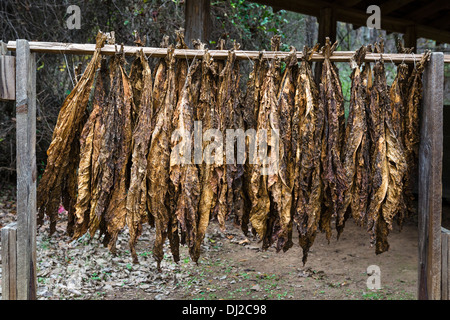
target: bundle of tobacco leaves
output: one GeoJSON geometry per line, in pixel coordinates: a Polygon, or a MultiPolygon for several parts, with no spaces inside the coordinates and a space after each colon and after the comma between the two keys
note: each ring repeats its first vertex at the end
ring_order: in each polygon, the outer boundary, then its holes
{"type": "Polygon", "coordinates": [[[308,251],[314,241],[321,216],[321,205],[323,194],[322,169],[320,163],[320,157],[322,149],[325,112],[323,101],[319,99],[319,91],[312,75],[311,60],[312,54],[318,51],[318,44],[314,48],[310,49],[305,46],[303,52],[303,57],[296,81],[295,108],[293,120],[292,124],[293,128],[293,134],[292,139],[295,153],[294,192],[294,218],[299,234],[299,243],[303,250],[303,263],[306,263],[308,251]]]}
{"type": "Polygon", "coordinates": [[[163,245],[168,236],[174,261],[179,261],[179,255],[178,251],[179,241],[177,226],[177,218],[174,211],[171,208],[171,203],[169,185],[170,178],[169,174],[170,166],[170,141],[171,137],[173,112],[176,107],[175,67],[176,63],[173,46],[169,46],[167,55],[165,58],[167,72],[164,86],[165,90],[161,92],[159,108],[155,112],[155,120],[151,140],[147,167],[148,171],[147,174],[149,178],[148,193],[150,209],[154,219],[155,229],[155,240],[154,244],[153,255],[159,267],[164,255],[163,250],[163,245]]]}
{"type": "Polygon", "coordinates": [[[277,105],[279,121],[280,149],[280,155],[278,177],[281,186],[279,204],[279,221],[273,226],[276,228],[273,232],[273,241],[277,240],[276,249],[286,251],[293,245],[292,238],[292,226],[293,228],[292,213],[293,194],[295,163],[293,160],[296,152],[293,148],[292,130],[292,119],[294,114],[295,86],[295,81],[298,69],[297,54],[295,48],[291,48],[291,51],[285,62],[286,66],[281,81],[277,101],[277,105]]]}
{"type": "Polygon", "coordinates": [[[77,204],[77,216],[75,238],[79,238],[88,227],[92,236],[99,228],[100,236],[104,234],[103,243],[114,253],[118,234],[125,226],[127,212],[126,208],[127,194],[130,182],[129,163],[131,156],[132,126],[133,94],[129,78],[124,68],[124,57],[122,51],[111,58],[109,62],[109,92],[101,90],[106,86],[101,82],[108,81],[102,74],[96,89],[96,102],[90,117],[83,130],[82,145],[83,153],[81,154],[80,167],[81,172],[78,176],[78,183],[80,190],[84,192],[85,197],[79,197],[77,204]],[[89,220],[85,218],[89,210],[89,220]]]}
{"type": "Polygon", "coordinates": [[[361,225],[363,224],[369,193],[369,141],[366,112],[368,99],[367,98],[367,79],[370,66],[366,63],[362,73],[361,68],[367,49],[364,45],[355,54],[352,58],[350,64],[353,70],[351,76],[352,81],[349,114],[346,122],[345,137],[345,144],[343,145],[342,156],[345,178],[345,185],[343,195],[343,202],[338,215],[340,220],[337,221],[338,235],[342,232],[347,218],[351,215],[357,224],[361,225]]]}
{"type": "MultiPolygon", "coordinates": [[[[129,243],[133,262],[138,262],[135,247],[144,223],[149,223],[155,230],[153,254],[159,268],[164,255],[163,246],[168,239],[174,261],[179,262],[179,244],[186,244],[192,260],[197,263],[210,219],[216,218],[222,231],[231,216],[246,236],[251,226],[253,234],[258,236],[264,250],[270,247],[285,251],[292,247],[292,229],[296,226],[305,264],[318,230],[325,232],[328,242],[331,237],[331,222],[335,219],[338,239],[350,217],[359,225],[366,225],[377,254],[389,249],[387,238],[395,217],[400,223],[412,208],[411,199],[419,143],[418,112],[421,95],[421,77],[429,53],[410,71],[406,64],[400,64],[394,82],[387,87],[383,57],[373,67],[363,60],[372,47],[360,47],[351,60],[351,94],[347,122],[344,116],[343,95],[337,68],[329,59],[338,45],[327,38],[321,51],[325,58],[322,66],[320,84],[314,81],[311,66],[312,56],[319,49],[305,47],[300,67],[294,47],[285,59],[263,59],[263,52],[254,60],[245,93],[240,92],[240,65],[235,56],[239,46],[236,42],[225,60],[215,60],[200,41],[194,41],[194,48],[204,51],[203,59],[176,58],[166,36],[160,46],[167,48],[167,55],[156,63],[153,75],[143,51],[136,53],[129,76],[125,73],[123,49],[109,60],[100,56],[100,50],[107,38],[99,32],[95,55],[63,105],[48,153],[48,165],[39,186],[38,220],[41,225],[45,214],[50,217],[50,232],[55,230],[58,207],[61,201],[69,212],[68,232],[75,240],[87,232],[93,237],[98,229],[105,245],[114,253],[118,233],[128,226],[130,236],[129,243]],[[88,116],[87,104],[94,81],[93,108],[88,116]]],[[[187,49],[182,29],[176,32],[176,49],[187,49]]],[[[271,38],[271,51],[280,51],[280,36],[271,38]]],[[[376,52],[383,53],[383,42],[375,45],[376,52]]],[[[219,40],[217,49],[224,50],[224,40],[219,40]]]]}
{"type": "Polygon", "coordinates": [[[336,217],[337,221],[341,220],[339,208],[343,205],[343,193],[345,186],[345,174],[341,154],[345,133],[345,122],[343,96],[337,68],[330,60],[330,57],[333,53],[337,45],[337,42],[331,45],[329,38],[326,38],[326,42],[322,50],[324,57],[324,61],[322,66],[321,83],[321,90],[320,98],[325,110],[325,120],[321,159],[323,170],[324,195],[323,202],[325,207],[321,215],[319,225],[320,229],[326,232],[326,236],[329,241],[331,234],[331,221],[332,217],[336,217]]]}
{"type": "Polygon", "coordinates": [[[194,104],[192,95],[189,87],[192,82],[192,76],[200,65],[199,60],[194,60],[189,66],[183,87],[175,109],[173,113],[172,126],[171,152],[170,157],[170,181],[173,186],[173,200],[175,205],[174,209],[183,237],[182,242],[187,244],[189,249],[190,255],[194,256],[194,249],[197,236],[198,207],[200,192],[200,184],[198,170],[197,166],[192,161],[193,152],[194,124],[194,104]]]}
{"type": "Polygon", "coordinates": [[[219,126],[219,114],[217,110],[216,98],[215,94],[216,90],[217,72],[215,65],[208,51],[207,50],[203,58],[201,71],[202,71],[200,92],[199,103],[197,107],[198,120],[202,123],[201,133],[203,138],[202,142],[203,152],[202,162],[199,167],[200,193],[198,212],[198,224],[196,238],[192,253],[193,260],[197,261],[200,255],[200,246],[204,239],[208,225],[217,201],[219,177],[216,169],[221,166],[216,162],[216,155],[218,159],[222,159],[222,155],[214,152],[214,146],[220,146],[218,141],[214,141],[214,136],[209,135],[210,132],[219,126]]]}
{"type": "Polygon", "coordinates": [[[251,209],[249,219],[252,226],[261,239],[265,239],[268,235],[267,221],[271,210],[271,204],[268,187],[268,177],[271,172],[270,163],[271,157],[268,142],[270,139],[269,135],[270,123],[269,119],[271,112],[274,108],[272,105],[277,105],[275,86],[275,80],[277,76],[280,65],[279,59],[270,61],[262,84],[260,97],[259,110],[256,119],[257,145],[258,143],[258,155],[253,159],[254,163],[251,169],[249,185],[249,196],[251,203],[251,209]]]}
{"type": "Polygon", "coordinates": [[[94,82],[96,70],[98,69],[102,57],[100,53],[101,49],[104,45],[107,37],[104,33],[99,32],[96,38],[96,49],[94,54],[85,71],[69,95],[65,99],[58,116],[57,122],[53,132],[52,141],[47,151],[47,164],[43,175],[37,190],[37,207],[38,211],[37,220],[38,225],[42,225],[45,215],[49,217],[50,221],[50,235],[56,230],[58,208],[61,201],[68,212],[68,223],[67,230],[70,235],[73,232],[74,208],[77,196],[77,179],[76,174],[78,166],[80,150],[79,141],[81,132],[84,124],[87,118],[86,111],[91,90],[94,82]]]}
{"type": "Polygon", "coordinates": [[[129,228],[130,240],[129,238],[130,249],[134,262],[137,262],[137,256],[135,250],[135,244],[142,231],[142,224],[146,222],[150,212],[147,206],[147,167],[152,127],[151,122],[153,114],[152,83],[152,77],[150,68],[143,52],[139,51],[132,65],[130,73],[130,77],[133,88],[133,92],[134,104],[138,110],[137,115],[136,124],[134,128],[131,145],[132,155],[131,159],[130,184],[127,196],[127,211],[126,222],[129,228]]]}
{"type": "Polygon", "coordinates": [[[407,213],[411,213],[415,212],[413,204],[414,197],[412,193],[417,170],[419,143],[420,136],[419,117],[420,104],[422,96],[422,75],[426,64],[430,57],[430,51],[427,51],[415,65],[407,81],[407,89],[402,84],[400,91],[403,97],[404,109],[404,117],[403,132],[405,155],[408,167],[404,182],[405,198],[407,213]]]}
{"type": "MultiPolygon", "coordinates": [[[[246,131],[256,130],[262,80],[265,74],[266,62],[262,60],[262,51],[253,63],[253,68],[249,75],[246,91],[242,100],[242,113],[243,123],[246,131]]],[[[245,205],[243,215],[241,219],[241,229],[245,235],[248,235],[249,224],[252,207],[252,201],[254,202],[256,198],[256,194],[252,194],[251,178],[253,167],[257,159],[257,151],[256,138],[246,137],[245,144],[245,148],[246,152],[245,156],[246,160],[244,166],[244,184],[243,182],[244,199],[245,205]]]]}
{"type": "MultiPolygon", "coordinates": [[[[217,110],[219,121],[217,129],[224,135],[227,129],[233,128],[233,111],[239,103],[238,99],[239,71],[239,65],[236,61],[234,50],[230,50],[225,64],[222,68],[219,63],[218,68],[220,71],[217,87],[218,91],[216,96],[217,110]]],[[[236,170],[234,159],[228,154],[230,163],[227,163],[227,155],[224,151],[221,158],[223,158],[221,168],[217,170],[219,180],[218,201],[214,212],[221,229],[225,230],[225,221],[233,209],[233,198],[234,196],[232,187],[234,174],[236,170]]],[[[226,144],[221,147],[225,150],[226,144]]]]}

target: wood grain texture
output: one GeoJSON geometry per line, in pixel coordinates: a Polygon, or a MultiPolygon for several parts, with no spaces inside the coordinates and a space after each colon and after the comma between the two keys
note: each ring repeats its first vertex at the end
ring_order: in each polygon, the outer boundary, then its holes
{"type": "Polygon", "coordinates": [[[441,300],[450,300],[450,230],[444,229],[446,228],[441,228],[441,235],[442,257],[442,268],[441,291],[441,300]]]}
{"type": "Polygon", "coordinates": [[[7,225],[1,229],[2,257],[2,300],[17,300],[17,290],[16,286],[17,278],[17,245],[16,241],[17,237],[17,223],[12,223],[7,225]]]}
{"type": "Polygon", "coordinates": [[[0,41],[0,100],[15,100],[15,57],[10,55],[7,49],[7,45],[4,42],[0,41]]]}
{"type": "Polygon", "coordinates": [[[431,58],[423,73],[423,95],[421,121],[421,131],[419,152],[418,219],[419,236],[418,299],[441,299],[441,224],[442,202],[442,167],[443,145],[443,84],[444,58],[442,53],[432,53],[431,58]]]}
{"type": "Polygon", "coordinates": [[[36,134],[36,75],[35,54],[31,53],[28,41],[24,40],[17,40],[16,65],[16,107],[16,127],[17,193],[17,299],[22,300],[36,299],[36,186],[36,158],[35,154],[36,134]]]}
{"type": "MultiPolygon", "coordinates": [[[[92,55],[95,50],[95,44],[57,43],[59,42],[29,42],[31,52],[42,53],[67,54],[92,55]]],[[[142,49],[145,54],[153,58],[159,58],[167,56],[167,48],[140,47],[132,46],[124,46],[124,55],[135,55],[137,51],[142,49]]],[[[399,62],[412,63],[421,60],[422,54],[386,54],[382,55],[386,63],[401,63],[399,62]]],[[[177,58],[190,59],[203,57],[207,50],[183,49],[174,49],[174,56],[177,58]]],[[[329,61],[338,62],[349,62],[355,51],[335,51],[329,61]]],[[[258,58],[260,53],[259,51],[236,50],[236,60],[254,60],[258,58]]],[[[286,58],[290,52],[272,51],[264,51],[262,59],[286,58]]],[[[208,50],[209,53],[212,58],[225,60],[228,56],[228,50],[208,50]]],[[[104,55],[114,55],[119,48],[113,45],[105,45],[100,52],[104,55]]],[[[367,53],[364,60],[370,62],[375,62],[379,60],[381,55],[377,53],[367,53]]],[[[320,53],[316,53],[311,56],[311,61],[320,61],[324,60],[324,56],[320,53]]],[[[9,51],[16,51],[16,41],[9,41],[7,46],[9,51]]],[[[445,63],[450,62],[450,55],[445,55],[445,63]]],[[[303,54],[300,50],[297,55],[298,60],[303,57],[303,54]]]]}
{"type": "Polygon", "coordinates": [[[186,43],[189,47],[193,48],[192,40],[200,40],[204,43],[208,43],[209,38],[210,20],[210,0],[186,0],[185,7],[185,37],[186,43]]]}

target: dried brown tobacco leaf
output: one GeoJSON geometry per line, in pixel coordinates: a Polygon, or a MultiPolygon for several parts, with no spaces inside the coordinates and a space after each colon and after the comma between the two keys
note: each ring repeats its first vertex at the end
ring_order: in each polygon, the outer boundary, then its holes
{"type": "Polygon", "coordinates": [[[197,166],[192,161],[193,154],[194,122],[194,110],[193,99],[189,87],[192,82],[192,77],[200,64],[199,60],[194,60],[189,67],[182,93],[173,114],[172,129],[179,134],[172,135],[171,144],[170,167],[170,180],[174,187],[174,193],[175,211],[180,227],[180,231],[184,233],[185,237],[184,241],[188,246],[191,257],[195,257],[194,252],[194,248],[197,235],[197,213],[200,194],[200,184],[197,166]]]}
{"type": "Polygon", "coordinates": [[[371,149],[371,185],[372,191],[367,213],[367,226],[371,236],[371,243],[376,243],[376,253],[389,249],[386,245],[387,230],[383,216],[380,210],[387,193],[389,182],[389,168],[387,159],[385,122],[386,112],[386,105],[389,104],[384,66],[383,60],[377,61],[373,69],[374,80],[370,95],[369,116],[369,130],[372,144],[371,149]]]}
{"type": "MultiPolygon", "coordinates": [[[[408,78],[409,68],[405,63],[402,63],[397,66],[397,74],[390,88],[389,93],[390,100],[391,126],[390,130],[393,130],[393,133],[397,138],[403,152],[403,157],[406,167],[405,139],[404,128],[405,120],[404,122],[405,104],[404,98],[405,82],[408,78]]],[[[397,213],[398,222],[400,224],[407,212],[406,200],[403,185],[406,178],[406,172],[403,172],[402,182],[397,183],[401,183],[402,190],[399,194],[397,213]]],[[[408,167],[404,170],[407,171],[408,167]]]]}
{"type": "MultiPolygon", "coordinates": [[[[137,262],[137,256],[135,250],[135,244],[142,231],[142,225],[146,220],[149,213],[147,206],[147,161],[149,150],[152,130],[151,125],[153,107],[152,90],[152,77],[150,68],[146,59],[142,51],[139,51],[133,65],[138,65],[135,70],[139,70],[139,76],[134,75],[136,78],[135,87],[133,87],[135,104],[139,104],[136,109],[139,111],[136,125],[133,132],[131,148],[132,151],[130,179],[130,185],[127,196],[127,214],[126,221],[129,229],[130,239],[129,238],[130,249],[134,262],[137,262]],[[137,87],[136,83],[140,84],[137,87]]],[[[129,78],[133,79],[132,72],[129,78]]]]}
{"type": "MultiPolygon", "coordinates": [[[[277,95],[280,79],[280,68],[281,62],[279,58],[275,58],[271,63],[273,81],[272,86],[267,88],[271,94],[266,101],[266,108],[270,108],[269,113],[268,122],[269,128],[267,132],[268,156],[268,167],[267,188],[269,193],[270,209],[266,222],[267,226],[262,246],[263,250],[267,249],[277,240],[280,230],[280,221],[283,207],[282,200],[282,188],[283,182],[279,174],[280,168],[280,154],[283,149],[283,143],[280,137],[280,115],[278,110],[277,95]]],[[[290,222],[283,221],[288,226],[290,222]]],[[[287,241],[287,239],[283,239],[280,241],[287,241]]]]}
{"type": "Polygon", "coordinates": [[[292,207],[293,199],[292,199],[294,180],[294,173],[295,161],[294,163],[295,152],[292,148],[292,119],[294,111],[295,99],[295,81],[298,67],[297,58],[297,53],[294,47],[291,51],[286,60],[286,67],[281,82],[278,96],[277,105],[279,120],[279,128],[281,141],[280,146],[279,177],[281,184],[281,197],[279,205],[280,206],[279,221],[276,227],[278,229],[274,232],[277,243],[276,247],[277,251],[281,250],[286,251],[293,245],[292,238],[292,207]]]}
{"type": "Polygon", "coordinates": [[[100,131],[102,126],[102,115],[107,103],[107,98],[109,91],[110,80],[106,59],[102,59],[101,67],[96,80],[93,105],[93,108],[88,120],[85,125],[81,134],[80,141],[80,159],[78,171],[78,194],[75,209],[75,231],[72,237],[78,238],[87,232],[90,224],[91,216],[91,209],[95,207],[98,193],[95,187],[97,183],[97,178],[98,166],[96,166],[99,154],[100,131]]]}
{"type": "Polygon", "coordinates": [[[109,148],[112,156],[107,163],[108,166],[113,167],[112,185],[109,193],[109,197],[106,209],[104,213],[104,219],[107,229],[107,235],[103,242],[114,253],[118,233],[125,227],[127,211],[126,207],[127,193],[130,181],[129,164],[131,154],[132,130],[133,132],[131,115],[133,108],[133,94],[128,75],[124,69],[124,56],[115,56],[111,69],[115,71],[109,99],[109,109],[113,109],[111,113],[107,112],[104,124],[108,128],[104,140],[105,144],[101,147],[100,151],[109,148]]]}
{"type": "Polygon", "coordinates": [[[268,231],[267,222],[271,209],[271,204],[268,187],[268,172],[270,163],[269,140],[270,140],[269,133],[270,126],[269,123],[270,114],[273,109],[272,104],[276,105],[275,79],[277,75],[277,68],[280,64],[272,61],[266,73],[261,87],[259,108],[257,116],[257,129],[256,127],[257,137],[258,153],[251,169],[250,180],[250,198],[252,205],[249,219],[252,226],[262,240],[271,235],[271,230],[268,231]],[[264,143],[266,147],[263,148],[264,143]]]}
{"type": "MultiPolygon", "coordinates": [[[[226,131],[224,130],[226,151],[231,153],[225,153],[226,165],[227,198],[228,210],[227,215],[233,216],[237,225],[241,224],[244,208],[244,196],[242,187],[244,170],[245,150],[242,150],[242,146],[239,146],[240,140],[234,137],[234,133],[238,134],[243,128],[243,117],[241,109],[239,85],[240,79],[240,66],[238,61],[233,57],[233,61],[230,82],[230,92],[229,99],[224,103],[226,104],[224,112],[225,125],[226,131]]],[[[234,55],[234,51],[239,50],[240,45],[235,42],[231,54],[234,55]]]]}
{"type": "Polygon", "coordinates": [[[357,174],[358,166],[368,165],[367,160],[367,129],[366,112],[367,98],[360,67],[364,59],[366,51],[366,47],[362,46],[355,54],[350,63],[353,70],[351,76],[352,81],[351,88],[351,95],[349,109],[349,114],[347,119],[345,135],[345,144],[343,145],[342,156],[345,178],[344,199],[338,215],[339,219],[337,223],[338,237],[343,230],[346,220],[351,213],[357,223],[360,223],[360,217],[363,213],[358,210],[361,208],[355,207],[357,211],[351,212],[353,197],[357,201],[360,196],[366,196],[359,192],[362,185],[360,180],[357,174]]]}
{"type": "Polygon", "coordinates": [[[408,164],[408,169],[404,183],[406,205],[409,214],[415,212],[415,209],[413,203],[414,197],[412,193],[413,186],[416,175],[417,169],[418,153],[420,137],[419,122],[419,111],[422,94],[422,75],[426,64],[430,56],[430,52],[428,51],[423,55],[421,60],[415,65],[408,80],[408,89],[405,101],[406,103],[404,117],[404,133],[405,139],[404,143],[406,160],[408,164]]]}
{"type": "MultiPolygon", "coordinates": [[[[242,102],[242,119],[244,124],[245,130],[256,130],[257,124],[257,112],[254,111],[259,109],[260,96],[259,94],[260,90],[261,72],[262,67],[266,65],[266,61],[262,61],[262,54],[261,52],[253,64],[253,69],[249,75],[249,79],[247,82],[245,95],[242,102]]],[[[256,194],[251,194],[252,190],[250,182],[252,169],[256,159],[256,149],[254,154],[251,149],[252,143],[251,137],[246,137],[245,144],[245,148],[246,152],[245,156],[246,160],[244,166],[244,180],[243,184],[244,196],[244,208],[241,220],[241,228],[244,234],[248,236],[249,221],[252,204],[252,199],[256,199],[256,194]]]]}
{"type": "MultiPolygon", "coordinates": [[[[235,72],[235,55],[234,51],[229,51],[225,65],[219,75],[217,99],[217,110],[219,118],[219,126],[218,128],[222,135],[226,133],[226,129],[229,129],[231,124],[231,115],[228,114],[229,110],[233,108],[234,102],[234,92],[233,87],[236,85],[233,83],[235,72]]],[[[221,229],[225,231],[225,221],[229,214],[232,203],[228,203],[228,180],[230,176],[227,172],[228,168],[225,151],[223,153],[223,159],[222,166],[216,170],[219,178],[219,182],[218,201],[215,210],[214,210],[221,229]]]]}
{"type": "MultiPolygon", "coordinates": [[[[155,239],[153,255],[157,262],[159,268],[164,255],[163,250],[164,242],[167,236],[169,223],[171,218],[170,211],[169,189],[170,149],[170,135],[172,131],[171,123],[176,102],[175,71],[175,58],[173,54],[174,48],[170,46],[166,57],[167,71],[166,82],[163,102],[160,106],[155,115],[156,119],[152,135],[147,166],[148,176],[150,180],[148,190],[151,212],[154,217],[155,225],[155,239]]],[[[172,253],[175,261],[179,261],[179,254],[173,250],[172,253]]]]}
{"type": "MultiPolygon", "coordinates": [[[[201,187],[198,214],[198,224],[196,238],[193,250],[192,259],[196,262],[200,255],[200,246],[204,239],[208,225],[217,201],[218,185],[218,177],[215,168],[219,165],[214,161],[216,154],[211,151],[211,158],[203,157],[200,166],[199,178],[201,187]]],[[[197,110],[198,120],[202,122],[202,135],[204,139],[202,144],[205,154],[209,154],[208,149],[218,141],[208,143],[207,130],[216,129],[219,125],[219,116],[216,108],[215,93],[216,79],[217,75],[214,63],[208,51],[206,51],[202,63],[202,78],[200,90],[199,104],[197,110]]]]}
{"type": "Polygon", "coordinates": [[[319,92],[312,74],[311,63],[311,56],[319,49],[317,45],[311,49],[305,46],[303,52],[303,56],[296,82],[295,107],[295,111],[293,121],[293,139],[296,139],[295,145],[294,200],[294,218],[299,234],[299,243],[303,250],[303,263],[306,263],[308,252],[314,241],[320,219],[322,194],[323,186],[321,175],[322,170],[320,164],[320,159],[323,135],[324,121],[324,107],[319,98],[319,92]]]}
{"type": "Polygon", "coordinates": [[[325,132],[323,143],[327,146],[321,157],[323,167],[324,197],[325,211],[321,214],[320,229],[326,232],[326,236],[329,241],[331,235],[331,218],[335,217],[339,220],[338,213],[343,200],[343,192],[345,185],[345,180],[344,169],[342,165],[341,153],[345,129],[345,123],[344,108],[342,90],[336,66],[329,59],[337,45],[337,42],[332,45],[327,37],[325,45],[322,49],[325,59],[322,66],[321,82],[323,86],[324,93],[322,97],[326,115],[325,132]]]}
{"type": "MultiPolygon", "coordinates": [[[[360,85],[360,97],[364,109],[362,112],[364,119],[362,120],[365,130],[356,154],[355,165],[355,172],[351,194],[351,211],[353,219],[357,224],[362,226],[365,222],[368,203],[371,189],[370,182],[370,138],[368,130],[368,119],[370,91],[372,84],[372,71],[370,67],[370,63],[366,62],[360,75],[361,80],[360,85]]],[[[371,50],[367,46],[366,51],[371,50]]]]}
{"type": "MultiPolygon", "coordinates": [[[[57,123],[54,130],[51,143],[47,151],[47,165],[37,190],[37,197],[38,201],[37,206],[38,210],[37,221],[38,225],[42,225],[45,214],[50,218],[50,234],[54,232],[56,227],[58,207],[62,197],[68,197],[72,198],[74,194],[73,186],[76,182],[68,170],[73,170],[78,164],[79,157],[73,157],[72,148],[78,148],[80,135],[84,121],[86,121],[85,113],[89,97],[95,77],[95,73],[100,63],[101,56],[100,51],[106,40],[106,35],[99,32],[96,38],[96,49],[93,56],[84,73],[74,88],[65,100],[58,116],[57,123]],[[70,184],[70,188],[64,187],[66,184],[70,184]]],[[[70,221],[73,221],[73,206],[71,204],[69,213],[70,221]]],[[[69,202],[74,203],[75,199],[73,199],[69,202]]]]}

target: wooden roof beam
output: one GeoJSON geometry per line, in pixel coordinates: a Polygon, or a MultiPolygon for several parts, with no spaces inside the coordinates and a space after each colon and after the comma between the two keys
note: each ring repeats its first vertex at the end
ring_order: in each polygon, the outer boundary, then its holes
{"type": "Polygon", "coordinates": [[[395,0],[393,1],[388,1],[380,5],[381,15],[386,15],[401,8],[406,5],[414,1],[415,0],[395,0]]]}
{"type": "MultiPolygon", "coordinates": [[[[336,20],[357,25],[365,26],[369,15],[364,11],[346,7],[321,0],[288,0],[284,1],[278,0],[250,0],[250,1],[268,5],[282,7],[286,10],[319,17],[321,8],[326,8],[328,7],[334,9],[336,20]]],[[[416,25],[417,31],[417,37],[422,37],[444,43],[450,43],[450,32],[437,28],[417,24],[417,21],[410,19],[392,17],[388,15],[384,15],[382,10],[381,25],[381,29],[392,32],[405,33],[407,28],[412,25],[416,25]]],[[[448,0],[438,0],[447,3],[448,0]]]]}
{"type": "Polygon", "coordinates": [[[420,22],[425,20],[428,17],[433,14],[441,10],[444,10],[450,8],[450,2],[447,0],[436,0],[429,2],[425,5],[418,8],[411,13],[407,15],[407,18],[417,22],[418,21],[420,22]]]}

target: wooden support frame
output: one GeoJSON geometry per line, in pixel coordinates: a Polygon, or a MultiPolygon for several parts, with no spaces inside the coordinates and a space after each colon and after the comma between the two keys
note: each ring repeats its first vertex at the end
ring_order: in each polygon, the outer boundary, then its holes
{"type": "Polygon", "coordinates": [[[432,53],[423,75],[423,94],[419,153],[418,218],[419,242],[418,281],[418,299],[432,300],[441,299],[441,231],[442,209],[442,167],[443,145],[443,100],[444,58],[442,53],[432,53]]]}
{"type": "Polygon", "coordinates": [[[37,174],[35,148],[36,142],[36,71],[35,54],[31,53],[28,41],[24,40],[17,40],[16,61],[16,151],[17,163],[16,167],[17,177],[17,300],[31,300],[36,299],[37,280],[36,275],[36,233],[37,229],[36,220],[36,184],[37,174]]]}
{"type": "MultiPolygon", "coordinates": [[[[450,242],[448,234],[441,232],[442,192],[442,171],[443,127],[442,119],[443,105],[443,80],[444,62],[447,60],[442,53],[432,53],[423,75],[423,102],[421,118],[421,139],[419,153],[419,254],[418,299],[439,299],[448,297],[449,292],[441,289],[442,285],[449,282],[448,274],[449,254],[448,249],[450,242]]],[[[27,40],[17,40],[12,44],[8,43],[8,50],[16,50],[16,84],[17,158],[17,212],[18,218],[16,236],[14,236],[14,226],[2,232],[3,249],[11,253],[14,248],[13,244],[16,240],[16,254],[12,253],[11,257],[16,257],[17,268],[10,268],[15,258],[4,260],[9,265],[3,268],[3,272],[8,272],[8,276],[15,274],[17,299],[36,299],[36,175],[36,158],[35,154],[36,132],[36,64],[32,46],[27,40]],[[8,235],[3,238],[3,232],[8,235]]],[[[86,45],[80,45],[71,52],[65,43],[66,51],[51,51],[61,44],[45,45],[34,43],[35,52],[76,53],[89,54],[86,45]]],[[[391,62],[408,61],[408,55],[400,54],[383,54],[386,60],[391,62]]],[[[342,62],[350,60],[352,52],[335,52],[332,60],[342,62]]],[[[204,54],[200,50],[177,50],[180,57],[187,57],[188,53],[199,58],[204,54]]],[[[248,59],[250,55],[256,57],[260,52],[239,52],[243,59],[248,59]]],[[[167,51],[156,48],[142,48],[159,53],[154,57],[163,56],[167,51]]],[[[268,59],[287,53],[269,52],[264,57],[268,59]]],[[[376,54],[366,56],[366,61],[374,61],[380,57],[376,54]]],[[[214,50],[218,57],[226,56],[227,50],[214,50]]],[[[321,61],[324,57],[316,54],[315,61],[321,61]]],[[[414,62],[422,55],[412,55],[414,62]]],[[[13,292],[9,297],[15,297],[13,292]]],[[[299,58],[303,55],[300,51],[299,58]]]]}

